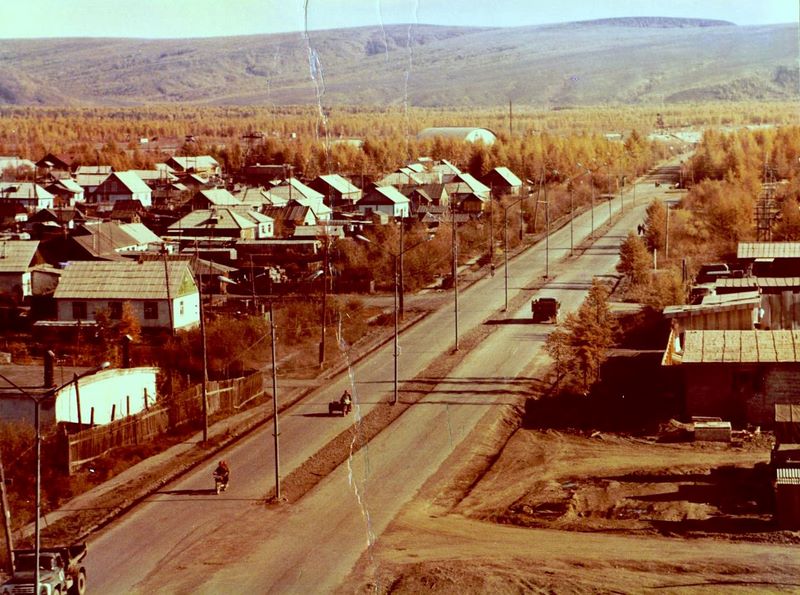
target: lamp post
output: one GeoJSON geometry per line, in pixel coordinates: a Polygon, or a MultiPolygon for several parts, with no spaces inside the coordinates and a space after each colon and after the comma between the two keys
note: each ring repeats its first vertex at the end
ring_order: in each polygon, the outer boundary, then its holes
{"type": "Polygon", "coordinates": [[[34,535],[34,558],[35,562],[34,577],[35,594],[40,593],[40,572],[39,567],[40,545],[41,479],[41,444],[42,440],[40,424],[40,413],[41,403],[57,394],[61,389],[73,383],[77,384],[81,378],[95,373],[110,366],[110,362],[106,361],[97,366],[73,377],[69,382],[56,387],[44,387],[48,389],[42,394],[33,394],[18,385],[4,375],[0,374],[1,378],[28,398],[34,402],[35,450],[36,469],[35,474],[35,512],[34,535]]]}
{"type": "Polygon", "coordinates": [[[507,214],[509,209],[517,204],[522,203],[523,197],[507,205],[502,205],[504,217],[504,292],[505,298],[503,312],[507,311],[508,307],[508,219],[507,214]]]}
{"type": "Polygon", "coordinates": [[[457,221],[455,215],[455,205],[451,204],[452,226],[452,274],[454,290],[454,352],[459,352],[458,311],[458,272],[457,270],[458,254],[457,221]]]}
{"type": "MultiPolygon", "coordinates": [[[[590,179],[591,193],[591,218],[590,239],[594,240],[594,211],[595,189],[593,179],[590,179]]],[[[575,164],[586,171],[580,175],[593,174],[594,172],[579,162],[575,164]]]]}
{"type": "MultiPolygon", "coordinates": [[[[421,241],[396,253],[389,253],[393,260],[394,292],[394,303],[393,307],[394,311],[393,361],[393,397],[391,402],[392,406],[398,403],[398,369],[399,347],[399,261],[403,254],[431,240],[432,236],[421,241]]],[[[360,235],[354,236],[360,240],[368,243],[372,243],[370,239],[360,235]]],[[[388,252],[382,248],[381,250],[388,252]]]]}

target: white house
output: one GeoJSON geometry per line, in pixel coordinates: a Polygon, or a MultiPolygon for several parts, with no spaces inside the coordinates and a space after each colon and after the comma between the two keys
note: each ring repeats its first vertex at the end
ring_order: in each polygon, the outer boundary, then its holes
{"type": "Polygon", "coordinates": [[[31,182],[0,182],[0,202],[8,204],[16,204],[20,205],[30,212],[34,212],[42,209],[53,208],[55,196],[39,185],[31,182]]]}
{"type": "Polygon", "coordinates": [[[44,261],[38,254],[39,241],[21,240],[5,240],[0,242],[0,295],[10,296],[18,305],[25,298],[32,295],[32,283],[31,268],[44,261]]]}
{"type": "Polygon", "coordinates": [[[156,260],[139,262],[129,261],[71,261],[65,267],[54,295],[57,311],[57,320],[62,322],[93,321],[99,312],[107,312],[112,320],[121,318],[124,303],[128,302],[142,329],[182,330],[198,326],[200,318],[199,292],[189,265],[186,261],[171,261],[163,262],[156,260]]]}
{"type": "Polygon", "coordinates": [[[377,186],[369,190],[361,200],[356,205],[359,212],[365,215],[373,213],[383,213],[391,217],[400,218],[405,218],[409,216],[409,207],[410,203],[409,199],[393,186],[377,186]]]}
{"type": "Polygon", "coordinates": [[[416,137],[421,140],[435,138],[437,137],[448,138],[472,143],[481,142],[486,145],[492,145],[497,139],[496,135],[489,129],[474,127],[435,127],[422,130],[416,137]]]}

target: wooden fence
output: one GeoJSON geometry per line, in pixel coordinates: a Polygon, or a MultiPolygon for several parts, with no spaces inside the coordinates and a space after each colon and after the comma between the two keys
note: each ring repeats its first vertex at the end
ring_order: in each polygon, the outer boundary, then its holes
{"type": "MultiPolygon", "coordinates": [[[[108,424],[93,427],[68,435],[65,441],[67,471],[71,473],[83,464],[108,452],[113,448],[143,444],[172,429],[177,428],[191,421],[202,419],[203,412],[202,395],[202,385],[197,385],[173,397],[159,401],[156,405],[143,412],[116,420],[108,424]]],[[[222,381],[209,381],[207,386],[208,415],[234,415],[249,403],[264,395],[262,373],[258,372],[246,377],[222,381]]]]}

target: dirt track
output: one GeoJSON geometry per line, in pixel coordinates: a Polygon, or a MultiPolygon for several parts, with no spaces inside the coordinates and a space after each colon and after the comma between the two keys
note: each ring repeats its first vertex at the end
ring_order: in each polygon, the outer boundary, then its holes
{"type": "Polygon", "coordinates": [[[517,430],[488,470],[484,467],[493,436],[499,441],[511,422],[507,420],[485,424],[483,444],[455,455],[451,465],[438,474],[392,524],[341,591],[420,592],[454,593],[477,592],[637,592],[656,588],[664,592],[764,592],[797,592],[800,586],[800,534],[774,531],[769,501],[759,501],[765,495],[744,489],[758,474],[758,464],[769,459],[765,444],[745,444],[741,448],[711,444],[660,444],[649,440],[607,435],[592,437],[547,431],[517,430]],[[471,488],[468,476],[485,472],[471,488]]]}

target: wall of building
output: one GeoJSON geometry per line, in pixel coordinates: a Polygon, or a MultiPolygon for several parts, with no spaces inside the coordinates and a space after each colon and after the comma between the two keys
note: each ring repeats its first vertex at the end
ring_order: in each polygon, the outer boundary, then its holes
{"type": "MultiPolygon", "coordinates": [[[[82,300],[60,299],[57,303],[58,321],[73,321],[77,320],[73,315],[73,302],[86,302],[86,320],[95,320],[98,312],[108,310],[111,301],[126,301],[130,304],[132,312],[142,328],[170,328],[170,314],[167,300],[82,300]],[[157,314],[156,318],[145,318],[145,302],[156,302],[157,314]]],[[[199,323],[199,301],[198,294],[173,299],[174,328],[178,329],[192,327],[199,323]]]]}
{"type": "Polygon", "coordinates": [[[686,416],[714,416],[740,424],[748,423],[771,427],[774,422],[774,404],[779,403],[800,403],[800,391],[796,390],[800,383],[800,363],[748,364],[724,363],[709,363],[705,364],[681,364],[684,375],[686,416]]]}
{"type": "MultiPolygon", "coordinates": [[[[81,422],[88,425],[94,409],[94,424],[104,424],[111,421],[112,411],[115,419],[140,412],[147,406],[154,404],[157,396],[156,389],[156,380],[158,369],[151,366],[125,369],[108,369],[78,380],[81,405],[81,422]]],[[[75,384],[71,382],[57,393],[55,403],[55,419],[59,422],[78,423],[78,414],[75,384]]]]}

